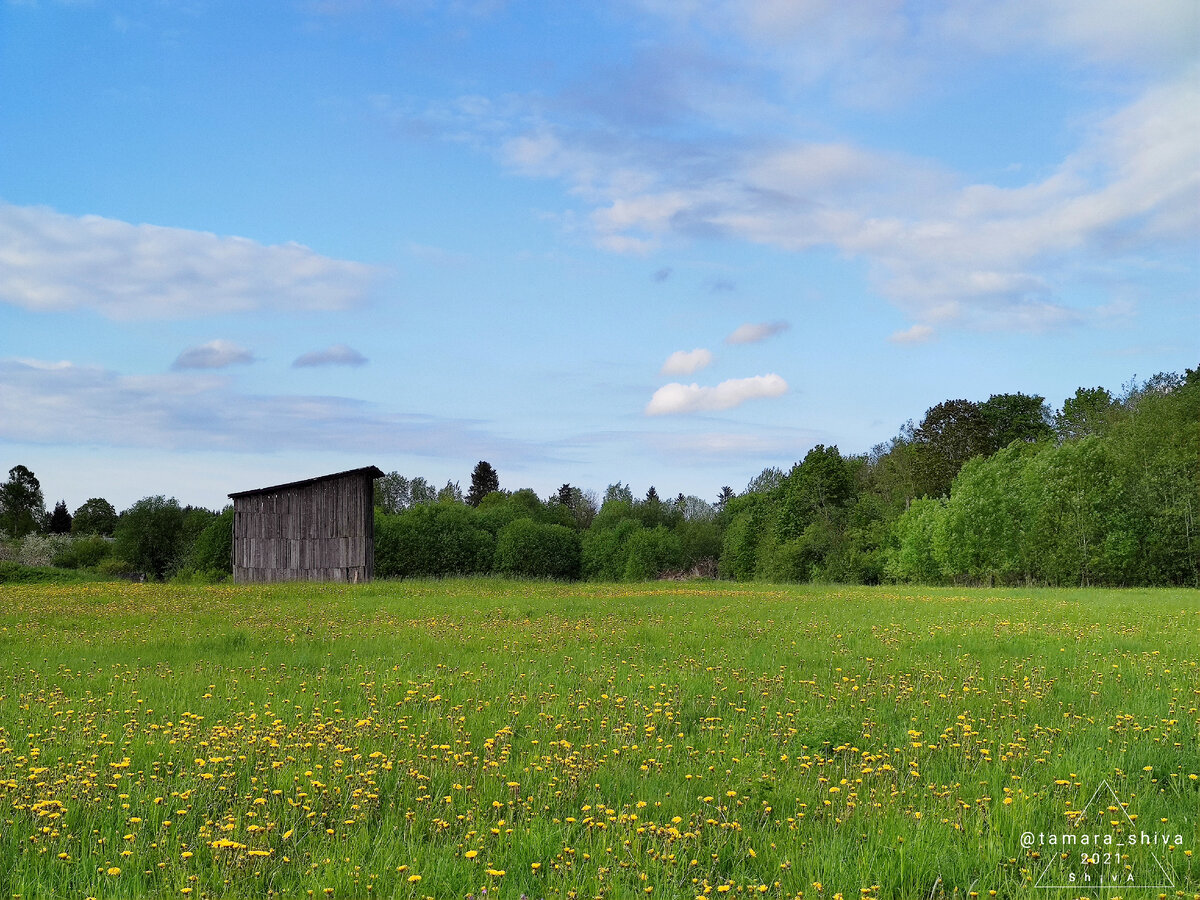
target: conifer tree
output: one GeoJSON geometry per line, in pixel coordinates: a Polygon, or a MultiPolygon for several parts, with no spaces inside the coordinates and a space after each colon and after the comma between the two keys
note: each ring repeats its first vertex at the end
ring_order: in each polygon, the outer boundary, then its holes
{"type": "Polygon", "coordinates": [[[496,471],[488,462],[480,460],[472,472],[470,488],[466,498],[466,503],[473,507],[478,507],[483,498],[488,494],[499,489],[499,479],[496,471]]]}

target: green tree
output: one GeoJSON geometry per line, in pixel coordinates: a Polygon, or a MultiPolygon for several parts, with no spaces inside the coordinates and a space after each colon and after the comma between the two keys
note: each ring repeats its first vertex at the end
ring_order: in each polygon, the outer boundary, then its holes
{"type": "Polygon", "coordinates": [[[681,568],[690,571],[694,570],[708,576],[715,576],[718,570],[718,562],[722,548],[722,535],[720,527],[714,518],[694,518],[690,519],[686,517],[674,527],[674,532],[679,538],[683,553],[681,568]]]}
{"type": "Polygon", "coordinates": [[[96,568],[113,554],[112,542],[102,536],[93,534],[87,534],[76,536],[53,556],[52,564],[59,567],[75,569],[96,568]]]}
{"type": "Polygon", "coordinates": [[[617,482],[606,487],[603,497],[601,509],[610,502],[615,501],[623,501],[632,504],[634,499],[631,488],[628,484],[624,484],[617,482]]]}
{"type": "Polygon", "coordinates": [[[1029,530],[1032,515],[1027,487],[1030,465],[1039,452],[1054,450],[1049,444],[1023,444],[1016,440],[990,457],[975,457],[965,464],[956,479],[945,512],[944,525],[948,546],[946,565],[955,576],[979,582],[1008,584],[1032,581],[1035,577],[1035,551],[1029,530]]]}
{"type": "Polygon", "coordinates": [[[773,509],[770,500],[765,494],[749,493],[738,497],[731,497],[723,506],[717,518],[724,527],[722,550],[718,565],[719,574],[723,577],[741,581],[748,581],[754,578],[758,569],[760,544],[768,530],[766,526],[773,509]]]}
{"type": "Polygon", "coordinates": [[[569,511],[572,524],[577,529],[582,531],[588,529],[596,516],[598,511],[594,492],[586,492],[568,483],[561,486],[555,494],[554,501],[562,508],[569,511]]]}
{"type": "Polygon", "coordinates": [[[994,394],[984,403],[979,405],[979,409],[988,429],[989,446],[987,452],[994,452],[1009,445],[1014,441],[1033,443],[1049,439],[1054,433],[1051,424],[1052,416],[1043,396],[1037,395],[1026,395],[1020,392],[1009,394],[994,394]]]}
{"type": "Polygon", "coordinates": [[[111,536],[116,526],[118,517],[117,512],[110,502],[102,498],[90,498],[75,511],[72,520],[71,530],[73,534],[95,534],[107,536],[111,536]]]}
{"type": "Polygon", "coordinates": [[[945,401],[929,409],[914,434],[917,492],[929,496],[948,496],[953,479],[966,461],[973,456],[988,453],[991,448],[991,433],[989,424],[978,404],[961,399],[945,401]]]}
{"type": "Polygon", "coordinates": [[[852,497],[853,483],[851,471],[836,445],[828,447],[819,444],[808,452],[803,461],[795,466],[781,484],[782,506],[777,527],[782,541],[797,538],[813,520],[820,519],[831,525],[839,518],[843,507],[852,497]]]}
{"type": "Polygon", "coordinates": [[[662,501],[655,487],[651,486],[643,500],[634,504],[634,513],[642,523],[644,527],[652,529],[662,526],[671,526],[677,519],[682,517],[682,512],[677,510],[672,504],[667,504],[662,501]]]}
{"type": "Polygon", "coordinates": [[[17,465],[9,470],[7,482],[0,486],[0,532],[4,532],[11,538],[18,538],[41,529],[45,516],[45,503],[40,484],[33,472],[23,465],[17,465]]]}
{"type": "Polygon", "coordinates": [[[168,499],[160,495],[144,498],[122,512],[114,532],[115,552],[118,557],[149,578],[160,580],[174,573],[181,563],[184,549],[185,512],[174,498],[168,499]]]}
{"type": "Polygon", "coordinates": [[[781,469],[776,467],[767,467],[751,480],[746,487],[745,493],[755,493],[770,494],[783,484],[785,475],[781,469]]]}
{"type": "Polygon", "coordinates": [[[417,486],[414,482],[414,496],[421,497],[416,502],[430,503],[435,502],[465,503],[464,496],[459,483],[448,479],[446,485],[434,494],[430,484],[428,492],[422,491],[418,493],[417,486]]]}
{"type": "Polygon", "coordinates": [[[946,502],[943,498],[925,498],[914,500],[896,522],[893,531],[894,544],[887,556],[886,575],[893,580],[931,584],[941,583],[946,577],[943,563],[945,550],[944,527],[946,502]]]}
{"type": "Polygon", "coordinates": [[[186,567],[199,575],[210,578],[224,578],[232,575],[232,561],[234,510],[230,505],[218,515],[212,518],[197,536],[189,551],[186,567]]]}
{"type": "Polygon", "coordinates": [[[1060,441],[1076,440],[1089,435],[1102,436],[1107,432],[1114,416],[1115,401],[1109,391],[1102,387],[1088,388],[1079,387],[1074,396],[1065,400],[1061,411],[1055,415],[1055,431],[1060,441]]]}
{"type": "Polygon", "coordinates": [[[546,523],[567,524],[570,520],[569,512],[556,505],[551,508],[544,504],[533,490],[526,488],[510,493],[495,491],[485,496],[479,505],[476,520],[480,526],[485,528],[498,537],[501,530],[510,523],[519,519],[526,519],[546,523]]]}
{"type": "MultiPolygon", "coordinates": [[[[625,518],[602,521],[603,511],[591,528],[582,534],[582,573],[584,578],[594,581],[617,582],[623,579],[627,567],[629,541],[633,535],[643,530],[641,524],[635,519],[625,518]]],[[[606,504],[606,509],[612,509],[613,504],[606,504]]],[[[617,504],[628,506],[621,501],[617,504]]]]}
{"type": "Polygon", "coordinates": [[[480,460],[472,472],[470,488],[466,497],[466,503],[473,507],[478,507],[485,496],[499,489],[499,479],[496,471],[488,462],[480,460]]]}

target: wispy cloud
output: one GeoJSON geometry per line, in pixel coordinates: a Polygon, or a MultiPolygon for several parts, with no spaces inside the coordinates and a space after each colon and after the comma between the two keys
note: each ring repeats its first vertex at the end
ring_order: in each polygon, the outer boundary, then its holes
{"type": "MultiPolygon", "coordinates": [[[[928,5],[869,0],[850,9],[831,0],[784,4],[775,0],[630,0],[642,11],[671,25],[675,46],[732,46],[721,58],[686,58],[669,78],[658,77],[653,63],[637,60],[607,82],[651,85],[654,101],[642,112],[606,95],[568,95],[553,105],[532,97],[521,111],[511,96],[486,108],[473,132],[478,146],[491,147],[509,167],[530,177],[559,180],[579,205],[597,245],[619,253],[645,253],[674,240],[725,238],[767,245],[798,253],[825,247],[865,263],[872,285],[912,320],[938,328],[1042,332],[1092,321],[1072,287],[1117,259],[1150,265],[1180,251],[1194,253],[1200,221],[1200,68],[1194,58],[1196,18],[1193,0],[1156,0],[1143,5],[1114,0],[1016,0],[928,5]],[[926,87],[979,59],[1027,45],[1049,58],[1067,53],[1077,65],[1109,65],[1101,74],[1130,73],[1112,106],[1074,120],[1077,148],[1021,185],[990,183],[939,163],[833,134],[820,138],[788,109],[815,87],[833,93],[832,104],[845,107],[860,97],[913,99],[926,87]]],[[[472,128],[460,109],[454,121],[457,135],[472,128]]]]}
{"type": "Polygon", "coordinates": [[[888,341],[899,344],[914,344],[926,342],[934,336],[935,332],[933,328],[926,324],[917,323],[906,329],[898,331],[889,336],[888,341]]]}
{"type": "Polygon", "coordinates": [[[179,318],[254,311],[342,310],[361,303],[382,271],[363,263],[327,258],[300,244],[265,245],[249,239],[154,225],[138,225],[93,215],[75,217],[42,207],[23,207],[0,202],[0,301],[36,311],[53,312],[87,309],[113,319],[179,318]]]}
{"type": "Polygon", "coordinates": [[[708,349],[698,348],[690,351],[676,351],[670,355],[664,363],[660,371],[660,375],[688,375],[707,367],[713,361],[713,355],[708,349]]]}
{"type": "Polygon", "coordinates": [[[735,408],[752,399],[776,397],[785,393],[788,388],[786,381],[776,373],[728,380],[715,386],[687,385],[676,383],[665,385],[656,391],[645,409],[645,414],[650,416],[724,410],[735,408]]]}
{"type": "Polygon", "coordinates": [[[228,377],[210,373],[182,372],[148,376],[129,376],[100,367],[22,359],[0,359],[0,441],[65,445],[153,448],[163,450],[266,452],[333,447],[357,451],[410,453],[440,458],[488,458],[509,456],[538,461],[548,458],[543,446],[492,434],[478,421],[392,413],[365,402],[337,396],[244,394],[234,390],[228,377]]]}
{"type": "Polygon", "coordinates": [[[642,439],[676,464],[699,458],[744,463],[748,460],[759,459],[772,462],[788,458],[799,458],[805,450],[819,441],[828,439],[826,435],[812,430],[767,427],[755,429],[754,433],[722,432],[704,432],[692,433],[675,431],[647,434],[642,439]]]}
{"type": "Polygon", "coordinates": [[[746,323],[741,325],[725,338],[726,343],[732,345],[758,343],[783,332],[790,328],[789,323],[782,321],[775,321],[766,323],[746,323]]]}
{"type": "Polygon", "coordinates": [[[174,370],[195,369],[218,369],[238,364],[248,364],[254,362],[254,356],[249,350],[231,341],[218,339],[199,346],[189,348],[181,352],[172,365],[174,370]]]}
{"type": "Polygon", "coordinates": [[[357,351],[345,344],[337,344],[325,349],[306,353],[297,358],[293,363],[293,367],[314,367],[335,365],[348,366],[362,366],[368,362],[367,358],[357,351]]]}
{"type": "Polygon", "coordinates": [[[590,221],[600,245],[617,251],[650,249],[670,237],[723,236],[800,252],[827,246],[867,262],[872,281],[895,305],[915,319],[962,327],[1038,331],[1087,320],[1061,298],[1080,271],[1104,267],[1117,255],[1131,258],[1194,245],[1200,217],[1200,76],[1196,70],[1155,87],[1090,130],[1086,142],[1046,177],[1017,187],[965,183],[961,177],[927,161],[842,143],[785,142],[661,148],[652,142],[601,148],[587,132],[538,126],[539,172],[564,179],[576,195],[594,204],[590,221]]]}

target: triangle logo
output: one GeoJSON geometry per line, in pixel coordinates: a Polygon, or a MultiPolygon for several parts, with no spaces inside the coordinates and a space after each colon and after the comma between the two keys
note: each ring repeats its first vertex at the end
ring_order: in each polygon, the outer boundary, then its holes
{"type": "Polygon", "coordinates": [[[1176,835],[1146,832],[1135,825],[1126,808],[1105,780],[1096,790],[1083,809],[1063,833],[1035,835],[1027,832],[1022,841],[1034,838],[1028,845],[1047,853],[1050,857],[1034,887],[1043,889],[1110,890],[1137,888],[1174,888],[1171,872],[1162,864],[1157,851],[1163,851],[1176,839],[1176,835]]]}

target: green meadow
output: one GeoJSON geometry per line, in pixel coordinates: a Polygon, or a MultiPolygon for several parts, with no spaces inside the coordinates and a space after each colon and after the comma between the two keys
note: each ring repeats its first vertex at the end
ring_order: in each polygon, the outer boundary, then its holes
{"type": "Polygon", "coordinates": [[[705,582],[610,585],[485,580],[264,587],[92,584],[0,586],[0,896],[30,898],[140,897],[675,898],[1200,897],[1200,592],[1193,590],[1006,590],[753,585],[705,582]]]}

